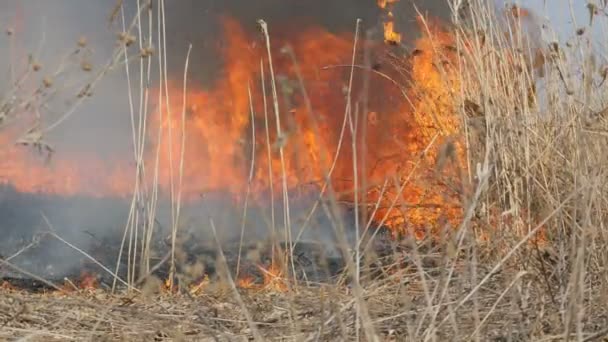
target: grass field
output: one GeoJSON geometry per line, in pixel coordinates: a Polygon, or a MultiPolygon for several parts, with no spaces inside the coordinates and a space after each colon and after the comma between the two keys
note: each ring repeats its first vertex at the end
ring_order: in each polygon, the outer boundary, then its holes
{"type": "MultiPolygon", "coordinates": [[[[517,20],[532,20],[521,10],[513,10],[511,20],[500,20],[484,0],[453,1],[454,20],[447,28],[455,57],[444,63],[436,52],[438,75],[449,74],[445,79],[450,101],[442,103],[460,123],[458,132],[435,155],[439,166],[459,155],[464,166],[459,175],[462,210],[456,226],[415,240],[406,231],[393,241],[391,257],[373,261],[382,266],[371,272],[365,258],[348,258],[342,282],[309,285],[280,278],[281,285],[243,289],[226,269],[224,255],[217,256],[218,278],[204,285],[202,290],[174,294],[166,290],[161,279],[138,280],[139,272],[152,269],[154,213],[159,194],[139,182],[143,175],[145,139],[140,125],[134,132],[136,170],[134,192],[123,243],[133,265],[124,282],[138,287],[115,291],[65,288],[48,293],[36,294],[9,288],[0,289],[0,339],[20,341],[80,340],[171,341],[324,341],[335,340],[406,341],[608,341],[608,233],[604,226],[608,208],[607,156],[608,142],[608,116],[605,51],[600,50],[584,24],[565,42],[538,41],[536,33],[521,29],[517,20]],[[150,208],[144,214],[135,208],[150,208]]],[[[146,1],[137,1],[140,12],[130,22],[124,22],[118,46],[108,65],[94,72],[82,89],[89,91],[111,69],[124,66],[124,60],[132,60],[134,68],[163,73],[168,37],[155,37],[147,25],[149,19],[163,32],[163,0],[158,7],[148,10],[146,1]],[[126,45],[139,46],[140,55],[127,55],[126,45]],[[158,43],[149,47],[140,37],[158,43]]],[[[175,182],[172,186],[171,254],[166,257],[171,273],[178,273],[181,195],[183,156],[175,156],[175,182]]],[[[51,149],[44,141],[45,128],[22,135],[20,143],[51,149]]],[[[590,4],[589,9],[596,19],[586,25],[601,25],[608,9],[590,4]]],[[[423,18],[421,28],[428,29],[432,50],[443,44],[423,18]]],[[[270,60],[272,29],[259,22],[270,60]]],[[[277,94],[270,93],[263,99],[277,109],[277,94]]],[[[144,107],[132,109],[132,118],[143,118],[144,107]]],[[[72,108],[49,128],[53,129],[76,110],[72,108]]],[[[328,194],[326,211],[338,202],[328,194]]],[[[20,104],[10,104],[23,109],[30,99],[25,96],[20,104]]],[[[345,242],[341,244],[344,255],[352,255],[345,242]]],[[[184,70],[184,89],[187,83],[188,58],[184,70]]],[[[144,89],[145,78],[132,80],[144,89]]],[[[166,75],[159,80],[159,88],[166,87],[166,75]]],[[[266,75],[274,83],[275,74],[271,68],[266,75]]],[[[87,98],[81,93],[73,108],[87,98]]],[[[19,110],[1,112],[9,118],[19,110]]],[[[0,258],[3,267],[10,267],[10,262],[0,258]]],[[[145,90],[133,98],[150,96],[145,90]]],[[[45,77],[41,87],[52,87],[45,77]]],[[[119,5],[112,16],[121,17],[119,5]]],[[[177,136],[186,128],[176,127],[177,136]]],[[[285,192],[287,184],[276,184],[285,192]]],[[[289,261],[282,266],[288,274],[289,261]]]]}

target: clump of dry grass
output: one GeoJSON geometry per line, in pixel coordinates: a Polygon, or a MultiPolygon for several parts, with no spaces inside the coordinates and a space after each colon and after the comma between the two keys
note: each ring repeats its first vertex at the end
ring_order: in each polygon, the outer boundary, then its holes
{"type": "Polygon", "coordinates": [[[528,298],[529,314],[544,315],[554,323],[551,327],[532,331],[528,338],[547,338],[552,335],[561,339],[587,340],[599,322],[606,317],[606,310],[594,305],[603,298],[601,284],[606,281],[606,234],[603,227],[606,213],[605,155],[601,152],[608,147],[602,118],[605,111],[604,66],[596,63],[602,53],[593,47],[590,29],[577,29],[567,43],[531,41],[527,32],[521,29],[520,23],[531,18],[514,16],[502,26],[498,26],[494,10],[482,2],[471,2],[468,11],[470,21],[456,26],[465,68],[461,98],[462,117],[466,120],[473,162],[482,154],[492,167],[490,182],[478,206],[478,213],[484,222],[483,234],[489,235],[488,243],[483,247],[494,251],[487,261],[500,260],[508,270],[526,271],[530,277],[526,284],[536,293],[528,298]],[[513,256],[509,259],[503,259],[504,254],[513,256]]]}

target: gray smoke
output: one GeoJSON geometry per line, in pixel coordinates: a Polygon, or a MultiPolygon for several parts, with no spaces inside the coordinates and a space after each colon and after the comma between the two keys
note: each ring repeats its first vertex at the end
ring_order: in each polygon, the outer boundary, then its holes
{"type": "MultiPolygon", "coordinates": [[[[176,32],[171,38],[169,50],[173,51],[174,57],[170,67],[177,72],[182,71],[186,52],[190,43],[195,44],[191,59],[193,76],[205,81],[213,80],[222,64],[215,54],[217,45],[222,43],[216,38],[221,36],[220,16],[226,16],[237,19],[245,28],[252,32],[257,32],[257,19],[263,19],[268,23],[271,34],[277,34],[277,31],[297,32],[310,25],[320,26],[332,32],[354,32],[357,19],[362,19],[362,30],[374,32],[373,37],[380,39],[382,35],[382,12],[376,4],[376,0],[309,0],[305,1],[291,0],[259,0],[255,1],[235,0],[183,0],[167,2],[167,25],[170,32],[176,32]]],[[[398,31],[403,33],[405,39],[410,41],[418,37],[419,31],[415,18],[417,14],[416,9],[424,15],[428,14],[447,21],[450,11],[447,0],[403,0],[395,4],[394,11],[398,31]]]]}
{"type": "MultiPolygon", "coordinates": [[[[34,77],[34,83],[51,74],[76,47],[79,39],[86,38],[88,52],[80,54],[70,72],[53,80],[58,92],[40,109],[43,123],[47,124],[62,116],[75,100],[77,89],[65,86],[75,82],[85,82],[108,61],[117,45],[117,33],[121,31],[121,12],[113,24],[108,21],[116,0],[75,1],[5,0],[0,3],[0,27],[13,33],[0,37],[0,52],[4,56],[18,56],[23,59],[30,55],[43,66],[34,77]],[[91,63],[92,73],[80,69],[80,62],[91,63]]],[[[181,0],[166,2],[169,73],[181,77],[188,44],[193,44],[190,68],[193,82],[202,85],[211,84],[222,64],[216,53],[218,44],[222,44],[220,16],[234,17],[253,33],[257,29],[256,20],[261,19],[268,21],[271,31],[280,29],[295,32],[308,25],[320,25],[333,32],[353,32],[357,18],[363,19],[364,30],[375,30],[377,38],[381,35],[380,11],[375,0],[304,0],[181,0]]],[[[6,257],[15,252],[37,232],[48,228],[41,214],[47,216],[57,233],[78,247],[88,250],[101,245],[105,238],[119,237],[127,220],[129,201],[112,199],[66,198],[16,193],[9,188],[0,189],[0,232],[14,234],[14,238],[6,238],[0,248],[0,254],[6,257]]],[[[111,160],[128,160],[132,155],[131,119],[129,113],[128,85],[123,66],[109,72],[93,91],[93,95],[66,121],[46,138],[59,154],[87,153],[111,160]]],[[[228,243],[240,238],[242,204],[210,198],[184,207],[184,225],[202,240],[212,241],[209,220],[214,218],[221,233],[221,240],[228,243]]],[[[448,19],[449,9],[444,0],[409,1],[403,0],[396,6],[397,28],[407,41],[418,36],[414,6],[422,13],[448,19]]],[[[26,253],[12,261],[27,267],[40,266],[39,260],[56,260],[55,273],[65,273],[80,265],[81,256],[59,243],[41,245],[36,252],[26,253]]],[[[246,242],[268,237],[268,207],[253,203],[248,213],[246,242]]],[[[303,234],[303,239],[334,243],[335,237],[331,220],[319,209],[308,231],[303,234]]],[[[316,198],[315,194],[292,205],[293,235],[297,234],[308,211],[316,198]]],[[[4,74],[0,86],[0,96],[14,85],[10,67],[2,64],[4,74]]],[[[170,227],[169,205],[162,205],[159,215],[159,229],[170,227]]],[[[136,0],[125,0],[125,18],[129,23],[136,10],[136,0]]],[[[276,220],[279,231],[283,229],[282,209],[277,200],[276,220]]],[[[352,213],[340,214],[347,228],[352,227],[352,213]]],[[[139,78],[137,66],[130,69],[135,80],[139,78]]],[[[348,239],[353,242],[352,228],[348,239]]]]}
{"type": "MultiPolygon", "coordinates": [[[[17,96],[27,98],[41,83],[45,77],[53,81],[47,95],[34,102],[43,126],[51,124],[72,107],[83,85],[90,81],[109,59],[116,45],[116,28],[110,28],[107,20],[113,1],[67,1],[5,0],[0,3],[0,54],[4,56],[0,71],[0,101],[7,103],[9,95],[28,68],[28,58],[40,65],[40,70],[31,74],[17,92],[17,96]],[[78,54],[74,54],[80,39],[86,40],[86,47],[78,54]],[[91,65],[92,71],[82,70],[85,63],[91,65]]],[[[31,194],[19,194],[7,186],[0,189],[0,231],[3,235],[0,252],[5,257],[9,257],[28,244],[38,232],[50,230],[42,215],[47,217],[56,233],[84,250],[90,250],[102,236],[123,229],[127,218],[128,203],[79,197],[68,198],[31,194]]],[[[102,159],[115,157],[127,161],[132,152],[131,135],[127,93],[128,88],[123,69],[110,71],[93,91],[93,95],[80,106],[71,117],[55,130],[48,133],[44,138],[56,151],[56,156],[79,154],[93,154],[102,159]]],[[[48,237],[10,261],[38,274],[64,274],[80,266],[81,254],[48,237]]],[[[39,156],[33,148],[23,147],[22,152],[44,161],[45,156],[39,156]]],[[[7,134],[7,127],[0,134],[7,134]]]]}

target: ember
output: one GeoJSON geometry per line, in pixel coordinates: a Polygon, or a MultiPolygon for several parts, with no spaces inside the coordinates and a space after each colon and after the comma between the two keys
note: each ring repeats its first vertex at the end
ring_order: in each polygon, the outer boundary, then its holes
{"type": "Polygon", "coordinates": [[[79,288],[87,290],[92,290],[97,289],[99,285],[98,282],[97,276],[94,274],[83,271],[79,280],[78,283],[79,288]]]}

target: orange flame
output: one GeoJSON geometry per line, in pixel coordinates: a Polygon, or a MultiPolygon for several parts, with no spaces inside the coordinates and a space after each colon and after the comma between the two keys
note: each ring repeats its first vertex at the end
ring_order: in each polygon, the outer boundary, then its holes
{"type": "Polygon", "coordinates": [[[249,275],[245,275],[240,277],[237,279],[237,287],[243,289],[254,289],[256,286],[255,281],[253,277],[249,275]]]}
{"type": "Polygon", "coordinates": [[[17,289],[16,287],[9,282],[5,280],[0,285],[0,289],[6,290],[9,291],[16,291],[17,289]]]}
{"type": "Polygon", "coordinates": [[[399,1],[400,0],[377,0],[378,5],[380,8],[384,9],[388,6],[386,5],[391,5],[399,1]]]}
{"type": "Polygon", "coordinates": [[[201,280],[194,284],[190,285],[190,289],[189,291],[191,295],[195,295],[199,294],[210,284],[210,280],[208,275],[206,273],[201,280]]]}
{"type": "Polygon", "coordinates": [[[398,33],[394,31],[394,22],[390,21],[384,23],[384,32],[385,42],[389,44],[397,44],[401,42],[401,34],[398,33]]]}
{"type": "Polygon", "coordinates": [[[78,282],[78,285],[80,289],[89,290],[93,290],[98,288],[99,286],[97,278],[94,274],[84,271],[83,271],[78,282]]]}
{"type": "Polygon", "coordinates": [[[258,267],[262,273],[263,277],[263,285],[264,289],[271,290],[279,292],[286,292],[288,289],[288,287],[281,268],[276,262],[272,262],[270,266],[267,269],[263,267],[259,266],[258,267]]]}
{"type": "MultiPolygon", "coordinates": [[[[145,158],[148,165],[155,165],[158,150],[159,165],[158,184],[162,193],[169,193],[175,181],[182,151],[182,97],[186,98],[185,141],[182,195],[185,200],[197,199],[206,192],[222,191],[239,199],[246,193],[252,154],[254,165],[251,186],[254,199],[262,203],[272,187],[276,192],[284,177],[289,189],[310,188],[319,190],[329,169],[333,170],[329,178],[334,189],[346,201],[352,201],[354,188],[360,190],[361,184],[354,184],[353,165],[365,162],[355,166],[359,179],[365,178],[368,187],[359,199],[368,203],[380,202],[379,209],[371,214],[377,222],[387,218],[386,224],[398,230],[408,225],[418,226],[435,225],[442,216],[455,221],[460,216],[459,197],[431,171],[433,163],[440,157],[439,147],[460,129],[458,118],[453,112],[452,95],[458,86],[449,67],[450,57],[444,46],[452,43],[452,37],[437,26],[432,29],[433,37],[425,36],[415,43],[420,54],[401,62],[399,69],[409,69],[408,87],[401,89],[384,78],[370,75],[369,113],[360,113],[360,106],[349,114],[363,117],[353,136],[348,123],[342,135],[350,68],[339,67],[352,59],[353,34],[341,35],[314,28],[294,32],[278,31],[273,35],[273,63],[277,79],[280,125],[278,130],[273,108],[268,63],[264,61],[262,73],[260,62],[266,58],[265,47],[250,43],[251,37],[233,20],[225,19],[224,30],[227,42],[221,51],[225,66],[222,74],[208,91],[191,84],[185,95],[179,82],[169,82],[169,94],[158,88],[154,97],[158,111],[150,117],[148,147],[145,158]],[[290,42],[297,59],[297,64],[279,48],[290,42]],[[279,149],[283,146],[285,169],[284,174],[279,149]],[[400,194],[395,189],[405,182],[407,189],[400,194]],[[265,80],[266,108],[263,99],[262,76],[265,80]],[[357,148],[358,162],[353,161],[353,145],[357,148]],[[385,192],[378,191],[386,181],[389,186],[385,192]],[[368,125],[363,136],[361,122],[368,125]],[[302,86],[307,90],[307,98],[303,97],[302,86]],[[252,104],[247,91],[252,92],[252,104]]],[[[90,154],[72,155],[57,153],[47,164],[11,144],[9,135],[0,137],[0,181],[14,186],[20,191],[71,195],[78,194],[125,197],[131,195],[134,170],[126,162],[101,160],[90,154]]],[[[357,77],[350,91],[354,100],[363,88],[361,77],[357,77]]],[[[375,50],[382,47],[370,44],[375,50]]]]}
{"type": "Polygon", "coordinates": [[[384,37],[385,43],[394,45],[401,42],[401,34],[396,32],[394,26],[394,16],[391,7],[400,0],[378,0],[378,6],[386,12],[386,18],[383,24],[384,28],[384,37]]]}

